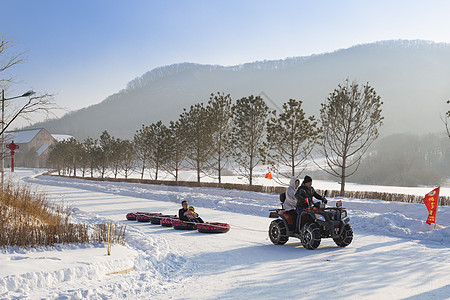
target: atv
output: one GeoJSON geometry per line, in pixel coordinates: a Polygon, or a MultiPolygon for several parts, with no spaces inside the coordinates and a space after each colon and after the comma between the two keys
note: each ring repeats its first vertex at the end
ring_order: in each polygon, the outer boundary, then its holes
{"type": "MultiPolygon", "coordinates": [[[[338,247],[347,247],[353,241],[353,231],[349,221],[349,217],[346,210],[342,206],[341,200],[336,202],[336,207],[327,207],[324,202],[317,202],[307,208],[304,209],[301,215],[299,227],[296,234],[296,221],[291,214],[282,209],[270,210],[269,218],[277,218],[271,222],[269,229],[269,236],[274,245],[282,245],[286,243],[290,237],[294,237],[299,238],[304,248],[311,250],[316,249],[320,244],[322,238],[332,238],[338,247]]],[[[279,196],[282,201],[283,194],[279,196]]],[[[326,190],[324,198],[328,194],[326,190]]]]}

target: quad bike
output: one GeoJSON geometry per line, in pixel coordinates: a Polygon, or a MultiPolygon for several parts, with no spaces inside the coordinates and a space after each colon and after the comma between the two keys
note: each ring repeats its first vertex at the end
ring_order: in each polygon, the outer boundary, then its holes
{"type": "MultiPolygon", "coordinates": [[[[338,200],[335,207],[327,207],[325,203],[321,202],[317,202],[307,208],[305,208],[301,214],[298,231],[298,233],[295,232],[296,221],[291,214],[282,209],[270,210],[269,218],[277,218],[271,222],[269,229],[269,236],[274,245],[282,245],[286,243],[290,237],[294,237],[299,238],[304,248],[311,250],[316,249],[320,244],[322,238],[332,238],[338,247],[347,247],[353,241],[353,231],[349,222],[349,218],[347,212],[342,206],[342,202],[338,200]]],[[[284,198],[281,195],[280,199],[284,198]]]]}

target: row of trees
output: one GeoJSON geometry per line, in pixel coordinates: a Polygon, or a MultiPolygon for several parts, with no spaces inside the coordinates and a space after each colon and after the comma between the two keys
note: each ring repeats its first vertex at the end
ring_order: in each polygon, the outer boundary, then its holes
{"type": "Polygon", "coordinates": [[[160,121],[149,125],[144,125],[136,133],[133,140],[124,140],[112,137],[105,131],[98,140],[89,138],[82,142],[71,139],[57,143],[52,147],[49,157],[49,163],[63,173],[76,175],[77,170],[81,170],[83,177],[88,173],[93,176],[96,171],[103,177],[109,168],[116,178],[119,173],[128,178],[130,173],[138,168],[142,179],[146,171],[152,171],[152,178],[158,179],[159,172],[163,170],[172,174],[177,182],[180,168],[186,166],[195,169],[198,183],[204,174],[216,176],[220,183],[225,166],[230,162],[234,167],[234,171],[247,179],[250,185],[253,185],[254,171],[256,166],[262,163],[270,164],[274,170],[289,168],[290,172],[286,176],[297,176],[301,173],[303,164],[310,156],[316,146],[320,149],[321,155],[326,158],[326,165],[318,164],[318,166],[341,180],[343,193],[346,178],[355,172],[363,155],[378,135],[378,130],[382,123],[380,98],[368,84],[361,86],[357,83],[346,80],[344,84],[338,86],[322,106],[319,121],[313,116],[307,116],[302,107],[302,101],[291,99],[283,104],[281,112],[272,111],[261,97],[251,95],[237,100],[234,104],[230,95],[222,93],[211,94],[207,104],[200,103],[183,110],[178,120],[170,122],[167,126],[160,121]]]}

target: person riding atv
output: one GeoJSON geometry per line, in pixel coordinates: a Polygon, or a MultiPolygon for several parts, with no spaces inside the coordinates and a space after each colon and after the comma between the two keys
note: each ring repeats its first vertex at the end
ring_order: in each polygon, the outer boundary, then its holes
{"type": "MultiPolygon", "coordinates": [[[[289,237],[295,237],[300,239],[303,246],[307,249],[316,249],[320,244],[322,238],[333,238],[334,242],[340,247],[346,247],[353,241],[353,232],[347,212],[342,206],[342,202],[340,200],[336,202],[336,207],[326,207],[327,202],[326,197],[327,191],[325,191],[325,195],[321,196],[316,193],[313,188],[305,186],[304,191],[297,191],[296,195],[303,196],[307,190],[309,197],[303,198],[306,207],[301,206],[299,210],[298,222],[296,223],[289,213],[283,209],[271,210],[269,217],[277,219],[272,221],[269,227],[269,236],[272,242],[277,245],[284,245],[289,239],[289,237]],[[322,202],[312,203],[313,196],[319,199],[321,198],[322,202]]],[[[305,177],[308,184],[309,179],[305,177]]]]}
{"type": "Polygon", "coordinates": [[[295,194],[295,198],[297,199],[296,209],[297,215],[295,231],[297,233],[299,233],[299,222],[303,209],[308,208],[309,206],[314,204],[313,197],[318,199],[322,201],[325,205],[327,202],[326,198],[318,194],[312,186],[312,179],[310,176],[306,175],[301,185],[297,190],[295,194]]]}

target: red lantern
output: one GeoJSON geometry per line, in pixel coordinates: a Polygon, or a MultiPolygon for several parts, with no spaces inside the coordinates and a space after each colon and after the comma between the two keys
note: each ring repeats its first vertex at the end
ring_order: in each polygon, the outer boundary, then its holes
{"type": "Polygon", "coordinates": [[[11,172],[14,172],[14,158],[15,150],[19,149],[19,145],[15,144],[13,140],[10,144],[6,145],[6,147],[12,151],[10,151],[11,155],[11,172]]]}

